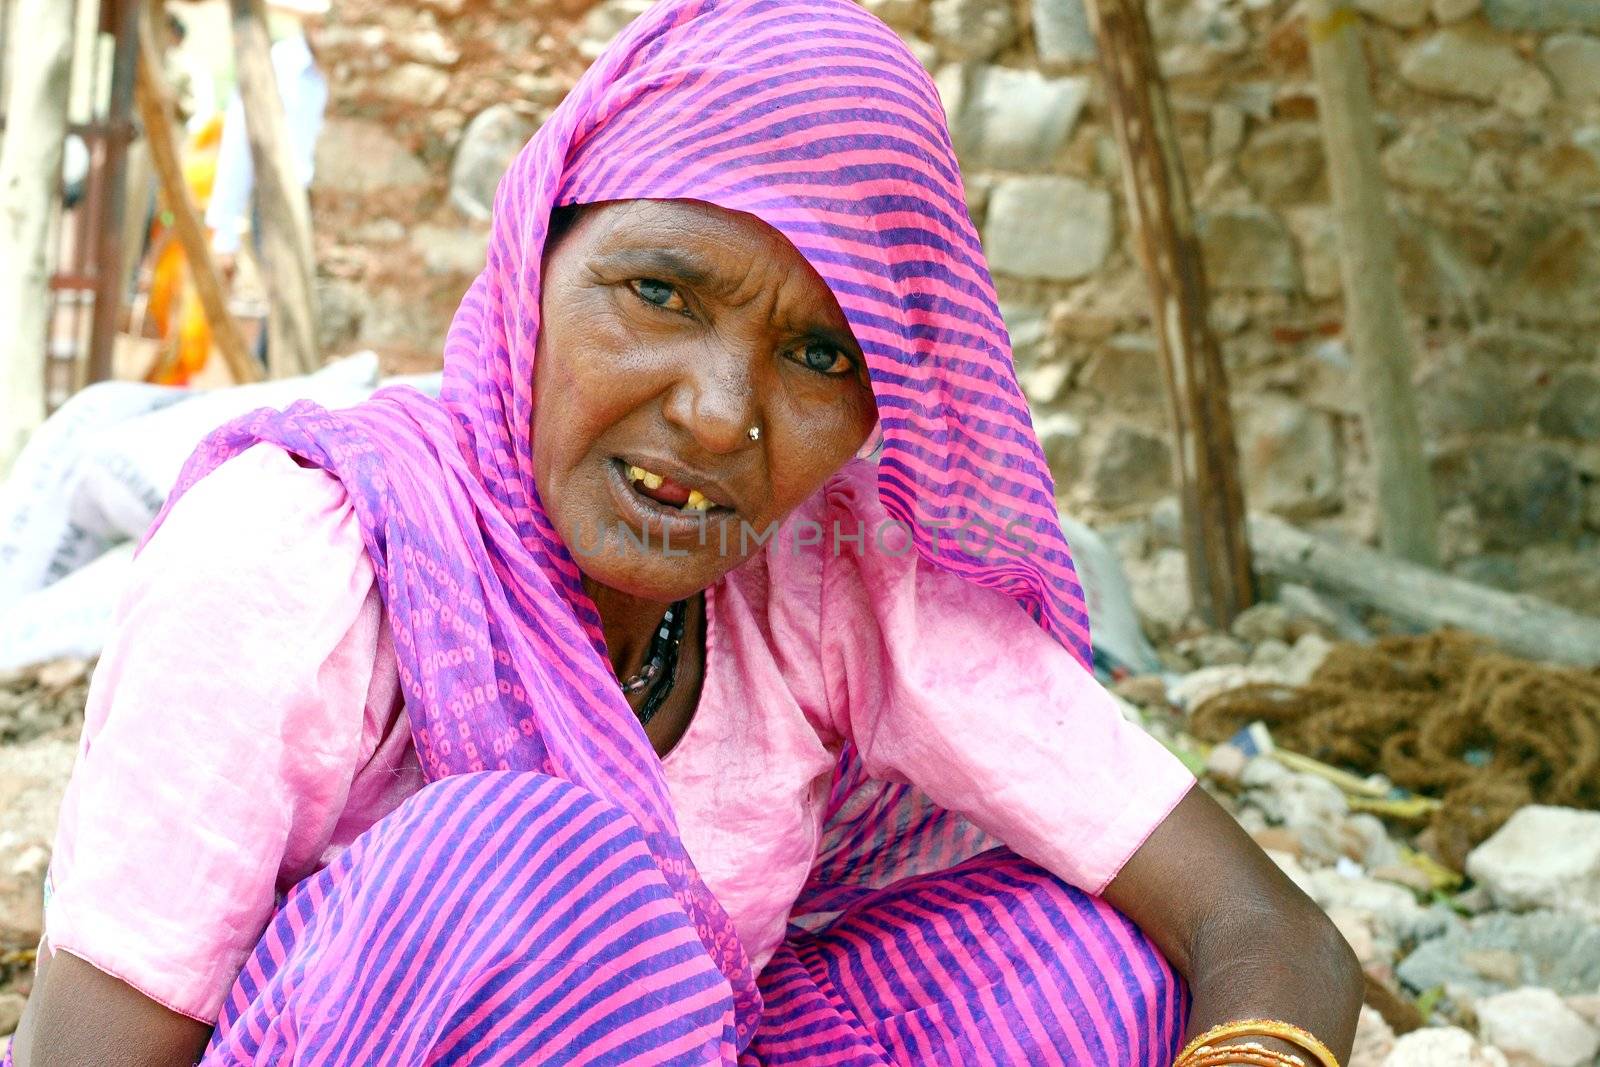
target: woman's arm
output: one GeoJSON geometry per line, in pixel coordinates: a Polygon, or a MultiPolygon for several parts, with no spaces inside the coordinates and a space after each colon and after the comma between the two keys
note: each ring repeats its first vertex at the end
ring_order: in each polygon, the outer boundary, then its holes
{"type": "MultiPolygon", "coordinates": [[[[1190,1036],[1225,1022],[1259,1017],[1293,1023],[1319,1037],[1344,1062],[1350,1053],[1365,983],[1355,955],[1323,911],[1299,890],[1221,807],[1196,785],[1138,849],[1106,889],[1103,897],[1140,926],[1184,977],[1192,993],[1190,1036]]],[[[1249,1038],[1281,1050],[1303,1054],[1302,1050],[1267,1039],[1249,1038]]]]}
{"type": "Polygon", "coordinates": [[[348,500],[338,482],[265,445],[227,462],[185,494],[137,558],[88,693],[81,752],[63,799],[50,868],[51,893],[44,924],[54,959],[44,952],[18,1042],[18,1064],[192,1064],[243,962],[273,915],[277,885],[298,882],[322,855],[392,714],[381,701],[369,707],[380,643],[381,605],[348,500]]]}
{"type": "Polygon", "coordinates": [[[33,989],[14,1039],[13,1056],[16,1067],[175,1067],[197,1063],[211,1034],[211,1027],[167,1008],[71,954],[41,951],[33,989]]]}

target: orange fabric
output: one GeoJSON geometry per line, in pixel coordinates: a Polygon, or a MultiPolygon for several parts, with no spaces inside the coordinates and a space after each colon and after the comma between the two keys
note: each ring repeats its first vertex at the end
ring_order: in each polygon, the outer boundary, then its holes
{"type": "MultiPolygon", "coordinates": [[[[158,384],[186,385],[208,360],[212,346],[211,329],[196,291],[188,262],[180,243],[174,240],[165,244],[153,267],[147,311],[148,319],[155,325],[157,337],[173,342],[173,357],[162,362],[149,378],[158,384]]],[[[215,178],[223,118],[219,113],[192,134],[184,149],[183,178],[193,204],[202,215],[211,195],[215,178]]],[[[160,242],[166,228],[158,218],[152,233],[152,242],[160,242]]]]}

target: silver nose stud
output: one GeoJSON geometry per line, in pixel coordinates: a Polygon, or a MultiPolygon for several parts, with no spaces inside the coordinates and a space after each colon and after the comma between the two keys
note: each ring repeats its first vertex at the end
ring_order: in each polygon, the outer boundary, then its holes
{"type": "Polygon", "coordinates": [[[747,431],[747,437],[752,442],[760,441],[761,433],[760,425],[752,425],[747,431]]]}

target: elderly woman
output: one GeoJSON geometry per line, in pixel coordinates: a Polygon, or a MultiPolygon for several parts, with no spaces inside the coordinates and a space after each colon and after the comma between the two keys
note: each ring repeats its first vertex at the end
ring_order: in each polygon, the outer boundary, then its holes
{"type": "Polygon", "coordinates": [[[396,389],[352,410],[264,412],[225,429],[202,448],[137,564],[138,578],[96,677],[80,760],[63,809],[39,977],[15,1051],[17,1064],[244,1064],[605,1063],[1161,1065],[1184,1064],[1332,1064],[1351,1044],[1360,974],[1335,930],[1160,746],[1124,722],[1091,675],[1085,612],[931,81],[892,32],[846,0],[664,0],[618,38],[529,145],[501,185],[488,261],[453,322],[441,402],[396,389]]]}

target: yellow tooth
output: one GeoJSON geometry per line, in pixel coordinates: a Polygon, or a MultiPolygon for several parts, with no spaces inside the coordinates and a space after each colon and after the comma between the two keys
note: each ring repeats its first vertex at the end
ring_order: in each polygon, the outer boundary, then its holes
{"type": "Polygon", "coordinates": [[[712,505],[711,501],[697,490],[691,489],[683,510],[707,511],[712,505]]]}
{"type": "Polygon", "coordinates": [[[659,489],[663,482],[663,477],[638,467],[629,465],[629,475],[631,480],[642,482],[648,488],[652,490],[659,489]]]}

